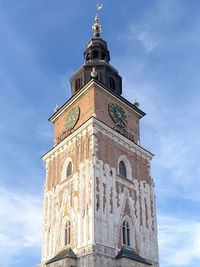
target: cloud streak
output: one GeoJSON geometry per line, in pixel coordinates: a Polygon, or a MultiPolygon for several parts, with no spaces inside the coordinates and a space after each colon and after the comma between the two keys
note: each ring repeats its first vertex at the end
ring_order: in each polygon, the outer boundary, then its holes
{"type": "Polygon", "coordinates": [[[6,188],[0,187],[0,196],[1,194],[0,203],[1,208],[0,211],[0,255],[4,255],[1,259],[1,267],[13,266],[12,264],[15,260],[21,253],[23,256],[23,252],[26,248],[33,249],[40,248],[41,244],[41,230],[42,216],[41,199],[38,199],[38,197],[21,192],[8,192],[6,188]]]}
{"type": "Polygon", "coordinates": [[[140,26],[139,26],[132,24],[129,27],[129,31],[127,36],[126,38],[130,41],[137,41],[141,43],[144,48],[147,54],[151,52],[159,45],[160,41],[151,31],[151,30],[146,27],[145,26],[143,30],[140,26]]]}
{"type": "Polygon", "coordinates": [[[188,266],[196,260],[195,267],[200,266],[197,262],[200,260],[200,222],[191,220],[176,218],[177,217],[158,216],[159,226],[159,242],[160,250],[161,266],[165,267],[184,266],[188,266]]]}

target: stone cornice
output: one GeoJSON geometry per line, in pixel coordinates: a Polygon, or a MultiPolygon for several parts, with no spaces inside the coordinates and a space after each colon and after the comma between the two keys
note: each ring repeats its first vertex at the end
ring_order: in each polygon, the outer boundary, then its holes
{"type": "Polygon", "coordinates": [[[75,102],[83,96],[91,87],[95,85],[109,95],[110,95],[115,99],[120,102],[127,107],[132,110],[141,118],[146,115],[145,114],[145,113],[136,107],[134,105],[124,98],[123,97],[116,94],[108,88],[103,84],[97,80],[93,79],[91,79],[87,84],[74,95],[62,106],[58,110],[58,111],[53,114],[49,119],[50,122],[54,123],[57,118],[67,109],[71,106],[72,106],[74,102],[75,102]]]}
{"type": "Polygon", "coordinates": [[[105,124],[94,117],[91,117],[90,119],[83,124],[77,129],[57,145],[44,155],[43,154],[42,159],[45,161],[51,157],[52,156],[56,156],[59,152],[64,150],[67,146],[68,143],[74,143],[76,139],[79,135],[82,135],[90,131],[94,132],[94,133],[99,131],[100,132],[105,135],[106,135],[111,138],[118,143],[124,146],[128,149],[140,156],[148,160],[152,159],[154,155],[140,146],[136,144],[116,131],[105,124]]]}
{"type": "Polygon", "coordinates": [[[80,90],[74,95],[60,108],[49,118],[49,121],[53,123],[58,117],[75,102],[84,95],[87,90],[89,90],[89,89],[93,84],[93,79],[91,80],[80,90]]]}
{"type": "Polygon", "coordinates": [[[52,149],[42,156],[42,159],[45,161],[51,157],[52,155],[53,157],[55,156],[61,151],[59,150],[63,151],[66,148],[68,143],[70,142],[70,144],[75,142],[75,141],[77,137],[82,135],[86,133],[86,131],[88,132],[93,129],[92,128],[93,117],[90,118],[90,119],[83,124],[77,129],[63,140],[57,145],[54,147],[52,149]]]}
{"type": "Polygon", "coordinates": [[[146,159],[150,160],[152,159],[154,155],[150,152],[133,142],[126,137],[117,132],[113,129],[108,126],[102,122],[95,118],[94,119],[94,129],[108,136],[113,140],[124,146],[131,151],[136,153],[146,159]]]}

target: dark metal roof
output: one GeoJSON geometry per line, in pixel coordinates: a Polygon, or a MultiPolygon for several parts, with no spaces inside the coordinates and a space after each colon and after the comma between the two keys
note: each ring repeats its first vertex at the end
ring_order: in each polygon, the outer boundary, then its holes
{"type": "Polygon", "coordinates": [[[129,249],[123,248],[122,248],[116,257],[116,259],[123,258],[123,257],[127,258],[140,262],[144,263],[148,265],[152,265],[152,263],[151,263],[140,256],[135,252],[129,249]]]}
{"type": "Polygon", "coordinates": [[[70,258],[77,259],[77,257],[75,253],[73,252],[71,248],[66,248],[68,249],[64,249],[61,251],[54,257],[48,261],[47,260],[46,265],[59,260],[66,258],[70,258]]]}

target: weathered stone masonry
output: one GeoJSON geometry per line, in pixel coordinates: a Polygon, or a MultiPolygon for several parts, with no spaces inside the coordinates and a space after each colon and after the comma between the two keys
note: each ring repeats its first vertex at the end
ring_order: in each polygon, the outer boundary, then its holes
{"type": "Polygon", "coordinates": [[[114,257],[116,254],[116,250],[122,248],[121,235],[121,225],[122,219],[126,216],[130,219],[133,227],[131,231],[131,246],[135,249],[137,253],[150,260],[158,255],[154,255],[156,251],[152,246],[153,242],[156,247],[157,241],[157,234],[155,231],[155,225],[156,221],[154,200],[153,183],[149,175],[149,162],[152,156],[149,153],[127,140],[120,140],[120,134],[115,132],[93,117],[72,136],[71,135],[46,155],[47,177],[45,185],[44,206],[45,213],[43,225],[43,258],[44,262],[54,256],[63,246],[63,229],[67,218],[70,218],[72,225],[72,238],[71,247],[79,256],[90,254],[94,248],[94,243],[99,256],[99,262],[103,262],[103,258],[108,257],[108,261],[114,266],[114,257]],[[132,171],[132,179],[129,180],[118,175],[117,166],[118,159],[122,154],[129,159],[132,171]],[[73,165],[73,175],[68,179],[62,181],[62,174],[65,162],[67,158],[71,158],[73,165]]]}

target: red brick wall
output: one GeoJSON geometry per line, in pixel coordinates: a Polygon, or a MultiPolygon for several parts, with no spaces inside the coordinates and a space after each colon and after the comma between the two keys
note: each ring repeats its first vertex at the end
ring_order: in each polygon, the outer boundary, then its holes
{"type": "Polygon", "coordinates": [[[127,126],[126,128],[129,133],[133,134],[135,138],[135,140],[136,144],[139,138],[139,118],[137,114],[130,108],[127,108],[127,106],[123,104],[117,99],[107,93],[100,88],[98,87],[96,88],[95,89],[95,113],[98,119],[108,125],[109,127],[114,128],[115,124],[110,115],[108,111],[108,105],[111,103],[115,103],[119,105],[123,108],[126,113],[128,120],[127,126]]]}
{"type": "Polygon", "coordinates": [[[80,116],[78,121],[73,130],[75,130],[78,128],[91,117],[93,116],[94,112],[94,89],[91,87],[86,93],[71,106],[62,114],[60,116],[55,122],[54,135],[54,143],[56,146],[57,142],[57,137],[61,135],[65,130],[66,132],[65,125],[65,119],[67,114],[71,108],[75,106],[79,106],[80,110],[80,116]]]}
{"type": "Polygon", "coordinates": [[[121,155],[125,155],[129,161],[132,169],[132,178],[140,181],[143,180],[150,185],[151,181],[148,169],[148,161],[135,153],[132,152],[126,148],[109,137],[103,134],[104,133],[97,132],[96,137],[98,141],[98,148],[97,155],[98,159],[103,160],[103,162],[108,164],[112,167],[116,169],[117,172],[118,168],[118,162],[119,158],[121,155]]]}

